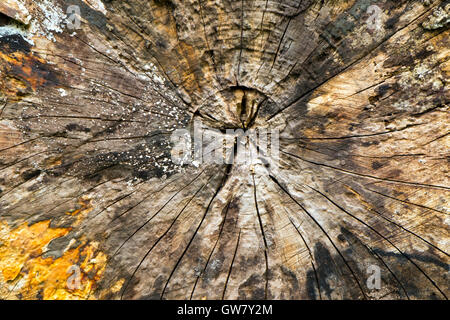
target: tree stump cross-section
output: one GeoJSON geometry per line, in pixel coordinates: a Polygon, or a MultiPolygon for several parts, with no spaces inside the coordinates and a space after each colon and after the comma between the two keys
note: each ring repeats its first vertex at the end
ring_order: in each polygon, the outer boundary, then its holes
{"type": "MultiPolygon", "coordinates": [[[[450,219],[449,138],[450,1],[326,0],[150,0],[4,0],[0,4],[0,299],[446,299],[450,296],[449,279],[450,219]],[[231,137],[232,161],[173,161],[174,132],[195,133],[198,123],[208,132],[229,137],[227,130],[269,132],[271,152],[278,143],[278,154],[263,152],[256,163],[246,161],[236,137],[231,137]]],[[[208,148],[207,142],[192,143],[202,150],[208,148]]],[[[256,142],[252,150],[270,150],[256,142]]]]}

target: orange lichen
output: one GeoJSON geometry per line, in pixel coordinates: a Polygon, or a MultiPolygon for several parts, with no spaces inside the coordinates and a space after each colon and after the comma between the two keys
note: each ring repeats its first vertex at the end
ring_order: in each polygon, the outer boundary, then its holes
{"type": "Polygon", "coordinates": [[[91,204],[91,200],[87,197],[81,197],[78,201],[80,208],[77,209],[72,211],[66,212],[67,215],[76,216],[77,216],[77,220],[71,224],[73,227],[78,226],[87,215],[91,212],[93,208],[91,204]]]}
{"type": "Polygon", "coordinates": [[[0,271],[4,281],[9,281],[13,280],[18,276],[26,261],[31,257],[35,257],[41,255],[44,249],[51,240],[66,235],[69,231],[68,229],[60,228],[49,228],[50,221],[43,221],[29,226],[25,223],[13,230],[9,230],[8,225],[5,223],[0,222],[0,240],[3,244],[0,248],[0,271]]]}
{"type": "Polygon", "coordinates": [[[45,60],[34,54],[25,50],[20,52],[18,48],[0,48],[0,72],[2,76],[0,80],[0,92],[3,92],[9,99],[16,100],[26,95],[47,84],[56,84],[57,81],[55,75],[50,69],[45,60]]]}
{"type": "MultiPolygon", "coordinates": [[[[53,240],[63,236],[70,236],[71,228],[50,228],[50,219],[30,225],[24,223],[14,229],[10,228],[6,222],[0,222],[0,298],[7,299],[19,298],[24,299],[92,299],[96,297],[91,294],[96,283],[101,279],[106,266],[107,256],[98,249],[98,243],[79,239],[80,244],[74,248],[69,245],[76,242],[75,238],[71,241],[60,257],[56,258],[43,256],[47,251],[48,244],[53,240]]],[[[66,213],[77,217],[72,226],[78,225],[81,221],[92,209],[90,200],[84,197],[79,200],[81,208],[66,213]]],[[[120,291],[121,284],[116,284],[120,291]]]]}
{"type": "Polygon", "coordinates": [[[57,259],[48,258],[44,259],[40,257],[30,261],[30,268],[28,273],[29,281],[28,286],[32,294],[40,290],[43,299],[61,300],[72,299],[85,299],[94,298],[91,294],[94,284],[101,279],[106,265],[106,255],[97,251],[97,243],[91,243],[87,245],[81,245],[77,248],[66,251],[63,256],[57,259]],[[70,283],[73,278],[74,281],[72,285],[70,283]]]}
{"type": "Polygon", "coordinates": [[[60,156],[55,156],[57,157],[51,157],[45,160],[45,167],[48,168],[53,168],[61,165],[62,164],[62,160],[60,156]]]}
{"type": "Polygon", "coordinates": [[[111,287],[111,292],[114,293],[116,293],[120,291],[125,281],[125,279],[123,278],[119,280],[111,287]]]}

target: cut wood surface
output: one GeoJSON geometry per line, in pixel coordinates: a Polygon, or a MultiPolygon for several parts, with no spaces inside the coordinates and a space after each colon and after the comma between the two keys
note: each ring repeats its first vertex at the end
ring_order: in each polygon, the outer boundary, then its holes
{"type": "Polygon", "coordinates": [[[324,0],[182,0],[1,0],[0,11],[0,299],[447,299],[450,294],[450,225],[449,137],[450,1],[324,0]],[[197,121],[213,129],[279,130],[279,159],[268,156],[256,165],[241,161],[239,150],[232,164],[199,163],[179,164],[173,163],[171,135],[176,129],[192,130],[197,121]],[[380,287],[369,285],[379,269],[380,287]]]}

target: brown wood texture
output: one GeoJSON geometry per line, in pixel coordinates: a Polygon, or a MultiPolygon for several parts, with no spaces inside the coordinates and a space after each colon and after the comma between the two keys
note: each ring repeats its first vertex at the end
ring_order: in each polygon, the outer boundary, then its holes
{"type": "Polygon", "coordinates": [[[450,2],[446,1],[328,0],[127,0],[1,0],[0,14],[0,299],[447,299],[449,295],[449,198],[449,43],[450,2]],[[266,164],[217,164],[177,165],[172,162],[170,136],[174,129],[191,128],[197,119],[216,129],[247,127],[280,131],[280,167],[273,166],[270,156],[266,164]],[[80,29],[70,29],[66,9],[72,5],[80,8],[80,29]],[[380,268],[381,288],[368,287],[371,265],[380,268]],[[370,5],[382,9],[377,14],[379,28],[371,28],[370,5]],[[75,288],[67,284],[76,274],[78,282],[75,288]]]}

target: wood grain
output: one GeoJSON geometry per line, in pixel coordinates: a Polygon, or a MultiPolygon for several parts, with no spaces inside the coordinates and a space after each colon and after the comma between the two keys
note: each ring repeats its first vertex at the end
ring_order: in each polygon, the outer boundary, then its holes
{"type": "Polygon", "coordinates": [[[447,299],[449,295],[449,198],[449,101],[450,43],[448,26],[450,10],[449,1],[325,0],[221,0],[82,0],[8,0],[0,5],[0,293],[1,299],[447,299]],[[192,128],[197,119],[212,128],[278,129],[280,133],[279,167],[269,156],[266,165],[248,165],[238,152],[234,164],[177,165],[171,161],[171,133],[177,129],[192,128]],[[80,7],[81,29],[70,29],[66,15],[69,5],[80,7]],[[369,266],[380,267],[381,288],[371,290],[367,284],[369,266]],[[68,268],[75,265],[80,269],[79,287],[70,289],[68,268]],[[380,7],[379,29],[370,29],[369,6],[380,7]]]}

